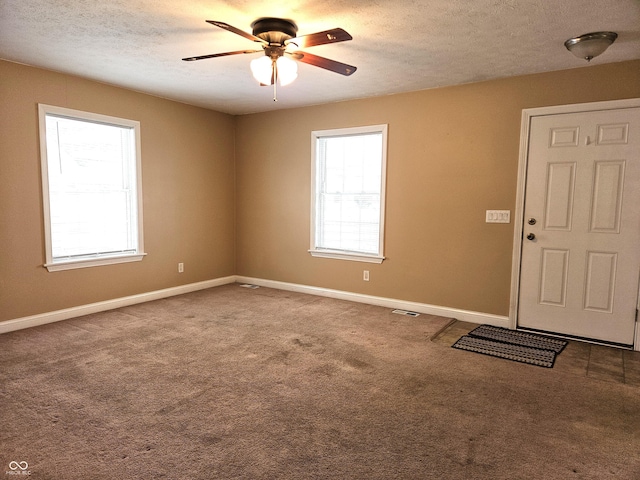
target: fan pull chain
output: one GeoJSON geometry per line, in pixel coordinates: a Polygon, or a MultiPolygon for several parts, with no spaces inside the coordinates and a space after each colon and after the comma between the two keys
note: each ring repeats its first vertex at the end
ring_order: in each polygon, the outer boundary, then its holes
{"type": "Polygon", "coordinates": [[[277,85],[278,75],[276,62],[275,58],[272,62],[273,74],[273,80],[274,96],[273,101],[275,102],[279,101],[277,99],[277,85]]]}

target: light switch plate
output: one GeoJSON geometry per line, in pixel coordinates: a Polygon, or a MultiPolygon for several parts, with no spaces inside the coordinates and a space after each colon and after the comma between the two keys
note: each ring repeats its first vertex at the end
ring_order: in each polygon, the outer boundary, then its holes
{"type": "Polygon", "coordinates": [[[510,223],[510,210],[486,210],[486,223],[510,223]]]}

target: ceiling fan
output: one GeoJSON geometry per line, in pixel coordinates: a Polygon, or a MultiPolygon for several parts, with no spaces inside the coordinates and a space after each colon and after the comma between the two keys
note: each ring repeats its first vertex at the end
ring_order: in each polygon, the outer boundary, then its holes
{"type": "Polygon", "coordinates": [[[345,30],[338,28],[301,36],[297,36],[297,26],[292,21],[278,18],[260,18],[251,24],[252,30],[251,34],[223,22],[210,20],[206,22],[241,36],[259,44],[262,49],[244,50],[183,58],[184,61],[194,61],[225,56],[263,52],[265,56],[251,62],[251,69],[254,76],[262,85],[274,85],[274,101],[277,101],[275,90],[277,81],[282,85],[290,84],[297,76],[297,66],[293,60],[325,69],[348,77],[356,71],[356,67],[330,59],[300,51],[299,49],[351,40],[352,38],[345,30]]]}

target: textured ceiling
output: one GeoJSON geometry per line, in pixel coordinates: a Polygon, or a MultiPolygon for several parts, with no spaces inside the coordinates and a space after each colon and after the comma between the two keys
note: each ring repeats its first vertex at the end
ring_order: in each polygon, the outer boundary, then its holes
{"type": "Polygon", "coordinates": [[[460,84],[502,77],[581,67],[587,64],[567,52],[562,43],[570,37],[594,31],[609,30],[620,34],[616,42],[591,64],[611,63],[640,58],[640,0],[324,0],[252,1],[147,0],[0,0],[0,58],[79,76],[233,114],[239,114],[317,104],[460,84]],[[255,44],[240,36],[208,24],[204,20],[218,20],[250,32],[254,19],[270,16],[291,19],[297,23],[299,36],[341,26],[353,36],[352,41],[310,48],[306,51],[359,67],[349,78],[305,64],[299,64],[299,77],[293,84],[278,89],[278,103],[272,101],[272,88],[259,86],[250,75],[249,62],[261,54],[217,58],[195,62],[181,62],[183,57],[254,48],[255,44]]]}

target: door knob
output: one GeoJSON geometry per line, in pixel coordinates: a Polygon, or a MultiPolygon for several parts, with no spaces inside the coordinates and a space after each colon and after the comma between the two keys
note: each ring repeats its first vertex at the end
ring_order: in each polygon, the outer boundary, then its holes
{"type": "Polygon", "coordinates": [[[529,233],[526,238],[531,241],[535,239],[536,237],[534,233],[529,233]]]}

